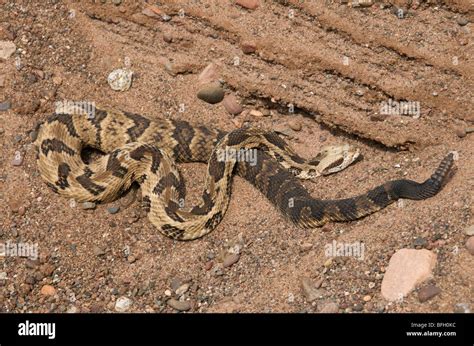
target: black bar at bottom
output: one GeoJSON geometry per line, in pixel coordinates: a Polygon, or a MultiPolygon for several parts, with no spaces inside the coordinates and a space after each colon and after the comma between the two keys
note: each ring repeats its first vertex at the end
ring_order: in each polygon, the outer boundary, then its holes
{"type": "Polygon", "coordinates": [[[148,343],[157,344],[307,344],[353,344],[402,345],[410,344],[425,345],[474,345],[474,315],[470,314],[0,314],[0,345],[21,344],[132,344],[136,345],[148,343]],[[54,323],[54,338],[52,338],[52,326],[43,323],[54,323]],[[41,333],[47,335],[30,335],[41,333]]]}

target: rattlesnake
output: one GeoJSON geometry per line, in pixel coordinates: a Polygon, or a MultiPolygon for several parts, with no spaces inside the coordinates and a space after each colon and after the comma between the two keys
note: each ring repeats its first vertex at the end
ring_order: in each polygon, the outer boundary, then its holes
{"type": "Polygon", "coordinates": [[[278,134],[254,129],[239,129],[228,133],[205,126],[195,126],[185,121],[162,119],[151,120],[141,115],[98,107],[86,110],[76,107],[73,111],[56,113],[40,126],[35,143],[38,149],[37,161],[40,174],[50,188],[62,195],[72,198],[79,202],[86,201],[108,202],[117,198],[136,181],[141,185],[144,206],[150,220],[163,234],[174,239],[187,240],[198,238],[213,230],[219,224],[229,204],[232,175],[236,173],[258,188],[283,214],[297,225],[303,227],[318,227],[329,221],[348,221],[360,218],[383,208],[400,198],[425,199],[434,196],[440,189],[453,163],[453,154],[448,154],[431,177],[423,183],[406,180],[389,181],[360,196],[337,200],[321,200],[313,198],[296,178],[309,179],[339,171],[358,159],[359,151],[348,145],[325,147],[314,159],[306,160],[297,155],[278,134]],[[192,208],[185,208],[185,185],[174,162],[208,162],[208,172],[202,198],[202,203],[192,208]],[[81,149],[92,146],[105,154],[87,165],[81,158],[81,149]],[[240,151],[251,152],[255,161],[241,160],[236,156],[221,154],[240,151]]]}

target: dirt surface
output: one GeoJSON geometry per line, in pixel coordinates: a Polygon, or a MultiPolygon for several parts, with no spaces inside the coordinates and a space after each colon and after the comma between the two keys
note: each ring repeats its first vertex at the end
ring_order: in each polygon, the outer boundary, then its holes
{"type": "MultiPolygon", "coordinates": [[[[474,125],[473,14],[470,0],[436,1],[393,1],[359,6],[347,1],[261,1],[256,10],[246,9],[229,0],[203,1],[12,1],[0,0],[0,41],[13,41],[17,50],[8,58],[0,61],[0,102],[9,101],[11,108],[0,113],[0,242],[38,244],[38,260],[11,255],[0,258],[0,312],[114,312],[118,297],[130,298],[129,312],[174,312],[180,310],[207,312],[316,312],[334,302],[338,312],[454,312],[459,304],[473,308],[474,286],[474,258],[466,248],[466,228],[473,224],[474,134],[462,132],[474,125]],[[361,220],[312,230],[299,229],[286,221],[264,196],[241,178],[235,178],[230,206],[220,226],[208,236],[192,242],[177,242],[160,235],[143,215],[139,198],[127,206],[133,192],[114,203],[88,210],[51,192],[38,175],[32,143],[35,125],[53,112],[57,100],[89,101],[150,116],[183,119],[231,130],[239,126],[254,126],[283,131],[297,152],[306,158],[316,155],[322,145],[348,143],[360,148],[364,158],[340,173],[303,183],[315,197],[338,198],[357,195],[390,179],[407,178],[424,181],[449,151],[457,150],[456,172],[438,196],[424,201],[404,201],[361,220]],[[441,293],[424,303],[419,300],[416,290],[400,301],[389,303],[381,297],[380,286],[391,255],[401,248],[429,248],[439,259],[430,282],[441,289],[441,293]],[[210,105],[197,98],[199,72],[213,62],[228,94],[234,94],[245,109],[243,115],[231,116],[221,104],[210,105]],[[343,243],[364,242],[365,258],[325,256],[325,246],[335,241],[343,243]],[[118,93],[110,88],[106,78],[112,70],[128,66],[135,74],[130,90],[118,93]],[[390,100],[419,102],[419,116],[381,113],[381,105],[390,100]],[[318,290],[314,300],[302,291],[302,282],[310,282],[318,290]],[[240,255],[229,256],[229,248],[240,248],[240,255]],[[110,206],[122,206],[117,214],[108,213],[110,206]],[[248,115],[249,110],[260,110],[265,116],[248,115]],[[17,151],[21,165],[12,165],[17,151]],[[255,51],[245,54],[242,47],[255,51]]],[[[201,163],[180,165],[192,203],[199,197],[207,168],[201,163]]]]}

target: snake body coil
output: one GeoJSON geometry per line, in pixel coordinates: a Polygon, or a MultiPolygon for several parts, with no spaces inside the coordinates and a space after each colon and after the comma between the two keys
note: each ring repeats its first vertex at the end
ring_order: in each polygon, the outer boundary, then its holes
{"type": "Polygon", "coordinates": [[[297,225],[303,227],[318,227],[329,221],[348,221],[357,219],[381,209],[400,198],[420,200],[434,196],[440,189],[453,163],[453,154],[448,154],[431,177],[423,183],[406,180],[389,181],[360,196],[337,200],[321,200],[312,198],[296,178],[308,179],[336,172],[348,166],[358,157],[359,152],[347,145],[328,147],[310,161],[300,157],[275,133],[256,130],[236,130],[229,133],[203,126],[192,126],[188,122],[164,119],[150,120],[138,114],[95,108],[92,115],[89,111],[55,114],[41,125],[35,143],[38,148],[38,165],[41,176],[54,191],[78,201],[95,201],[106,202],[116,199],[136,181],[141,185],[144,204],[150,220],[162,233],[174,239],[185,240],[198,238],[213,230],[220,222],[228,206],[231,190],[232,174],[237,173],[258,188],[283,214],[297,225]],[[208,162],[208,172],[202,198],[202,203],[192,208],[185,208],[185,185],[174,162],[208,162]],[[98,149],[107,154],[88,164],[84,163],[80,155],[83,148],[88,146],[98,149]],[[238,160],[238,156],[226,154],[242,152],[253,154],[253,160],[238,160]]]}

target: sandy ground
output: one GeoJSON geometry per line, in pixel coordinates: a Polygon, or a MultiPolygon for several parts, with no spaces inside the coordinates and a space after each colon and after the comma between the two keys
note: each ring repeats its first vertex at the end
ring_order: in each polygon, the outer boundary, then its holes
{"type": "MultiPolygon", "coordinates": [[[[181,309],[197,312],[316,312],[332,301],[340,312],[454,312],[457,304],[472,304],[474,293],[474,258],[465,248],[467,226],[473,225],[474,135],[461,133],[474,125],[473,100],[473,13],[468,0],[378,2],[368,7],[353,7],[343,1],[263,1],[256,10],[245,9],[231,1],[159,1],[155,7],[161,11],[156,17],[141,12],[152,1],[0,1],[0,40],[13,41],[17,49],[11,57],[0,62],[0,102],[9,101],[12,109],[0,112],[0,242],[38,244],[39,260],[17,257],[0,257],[0,311],[29,312],[112,312],[119,296],[131,299],[130,312],[174,312],[167,299],[181,300],[181,309]],[[342,172],[303,184],[319,198],[338,198],[356,195],[388,180],[405,177],[420,181],[427,178],[449,150],[459,152],[455,174],[438,196],[424,201],[404,201],[359,221],[312,230],[300,229],[287,222],[257,190],[240,178],[235,178],[231,203],[222,223],[210,235],[192,242],[175,242],[160,235],[143,215],[138,199],[128,206],[129,195],[111,204],[121,206],[119,213],[111,215],[107,210],[111,205],[100,205],[94,210],[84,210],[50,191],[38,176],[32,144],[34,126],[53,112],[56,100],[86,100],[154,117],[168,117],[213,125],[229,131],[243,124],[285,131],[294,149],[304,157],[313,157],[324,144],[349,143],[360,148],[364,159],[342,172]],[[401,302],[389,303],[380,296],[380,285],[391,255],[400,248],[427,248],[437,254],[438,262],[430,282],[441,288],[441,294],[422,304],[414,291],[401,302]],[[215,63],[227,93],[236,95],[246,111],[258,110],[269,116],[229,115],[221,104],[211,105],[197,99],[199,73],[210,63],[215,63]],[[364,259],[341,256],[328,261],[324,246],[335,241],[343,243],[364,242],[364,259]],[[114,69],[127,66],[134,72],[133,86],[126,92],[115,92],[107,85],[107,75],[114,69]],[[382,104],[391,100],[419,102],[419,115],[380,115],[382,104]],[[224,267],[223,263],[229,248],[238,243],[242,248],[237,263],[224,267]],[[301,289],[304,277],[318,287],[318,298],[310,301],[301,289]],[[17,150],[24,160],[20,166],[11,165],[17,150]],[[243,43],[255,47],[255,53],[243,54],[243,43]],[[297,122],[302,130],[291,130],[290,122],[297,122]],[[181,299],[174,291],[181,286],[181,299]],[[402,9],[403,19],[396,15],[402,9]]],[[[204,164],[180,165],[192,202],[200,195],[205,173],[204,164]]]]}

